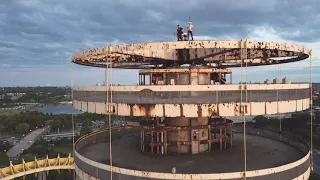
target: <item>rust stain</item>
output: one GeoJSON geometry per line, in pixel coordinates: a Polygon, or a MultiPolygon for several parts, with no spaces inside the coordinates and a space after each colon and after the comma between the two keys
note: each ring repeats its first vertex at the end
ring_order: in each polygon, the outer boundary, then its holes
{"type": "Polygon", "coordinates": [[[130,116],[133,116],[133,104],[129,104],[130,108],[130,116]]]}
{"type": "Polygon", "coordinates": [[[198,112],[198,117],[202,117],[202,111],[201,104],[198,105],[198,109],[197,114],[198,112]]]}
{"type": "Polygon", "coordinates": [[[163,117],[166,117],[165,108],[165,104],[162,105],[163,109],[163,117]]]}

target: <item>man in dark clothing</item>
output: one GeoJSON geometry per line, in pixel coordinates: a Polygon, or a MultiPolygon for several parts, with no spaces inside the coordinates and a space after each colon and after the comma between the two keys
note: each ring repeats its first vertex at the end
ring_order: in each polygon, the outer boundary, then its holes
{"type": "Polygon", "coordinates": [[[177,25],[177,39],[178,41],[182,41],[183,40],[182,36],[183,32],[181,27],[179,26],[181,25],[177,25]]]}

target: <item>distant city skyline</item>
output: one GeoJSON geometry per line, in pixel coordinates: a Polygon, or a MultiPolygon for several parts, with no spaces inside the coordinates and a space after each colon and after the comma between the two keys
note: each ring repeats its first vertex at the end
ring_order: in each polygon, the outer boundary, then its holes
{"type": "MultiPolygon", "coordinates": [[[[310,0],[291,3],[286,3],[279,1],[250,1],[246,2],[232,1],[232,3],[221,0],[213,1],[174,1],[165,0],[160,2],[155,0],[146,2],[141,0],[133,1],[126,0],[114,1],[93,0],[93,2],[81,0],[76,2],[68,0],[49,1],[31,0],[17,0],[13,1],[0,1],[0,86],[44,86],[48,84],[55,86],[71,86],[70,58],[75,51],[110,44],[136,43],[158,41],[173,41],[177,39],[173,36],[177,23],[186,27],[189,15],[194,24],[194,40],[221,39],[245,39],[261,41],[272,41],[285,42],[302,45],[313,50],[312,64],[313,68],[313,81],[317,82],[320,75],[320,48],[320,23],[318,7],[320,2],[310,0]],[[96,8],[97,5],[108,8],[96,8]],[[182,8],[171,9],[178,6],[182,8]]],[[[93,85],[104,80],[104,69],[83,67],[74,64],[71,69],[74,74],[75,85],[93,85]]],[[[300,81],[309,82],[309,59],[300,62],[281,65],[282,77],[288,76],[293,82],[300,81]]],[[[248,68],[248,81],[256,82],[262,82],[266,79],[270,80],[279,75],[279,65],[248,68]]],[[[127,70],[121,71],[114,69],[113,84],[134,84],[138,82],[138,70],[127,70]]],[[[239,68],[234,68],[233,78],[235,83],[239,81],[240,72],[239,68]]]]}

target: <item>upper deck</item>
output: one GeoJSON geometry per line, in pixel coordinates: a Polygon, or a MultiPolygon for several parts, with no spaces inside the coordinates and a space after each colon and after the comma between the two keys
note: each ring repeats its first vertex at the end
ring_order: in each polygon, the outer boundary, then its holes
{"type": "Polygon", "coordinates": [[[112,62],[112,67],[115,68],[142,69],[149,69],[150,67],[159,68],[168,67],[174,65],[178,66],[183,64],[204,65],[210,68],[214,68],[238,67],[247,63],[248,66],[257,66],[287,63],[303,60],[309,57],[312,54],[310,50],[302,46],[284,43],[235,40],[201,40],[197,41],[160,42],[135,44],[109,45],[77,52],[71,57],[71,62],[82,65],[98,67],[106,67],[106,64],[112,62]]]}
{"type": "Polygon", "coordinates": [[[126,116],[167,117],[209,117],[215,115],[228,116],[256,115],[286,113],[300,111],[310,108],[310,91],[309,84],[242,84],[227,84],[225,85],[154,85],[120,86],[87,86],[74,88],[74,108],[86,112],[102,114],[110,113],[115,115],[126,116]],[[112,93],[112,103],[111,100],[111,91],[112,93]]]}

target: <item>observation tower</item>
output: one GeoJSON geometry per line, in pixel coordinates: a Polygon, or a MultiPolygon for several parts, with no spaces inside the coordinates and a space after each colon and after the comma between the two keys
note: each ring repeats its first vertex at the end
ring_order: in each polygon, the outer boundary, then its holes
{"type": "Polygon", "coordinates": [[[260,128],[246,122],[245,117],[269,114],[280,114],[305,110],[310,108],[311,102],[310,84],[293,83],[281,84],[248,84],[247,79],[247,73],[240,74],[240,84],[232,84],[232,68],[241,68],[241,72],[246,72],[247,67],[263,66],[290,63],[307,59],[311,54],[311,50],[297,45],[269,42],[218,40],[199,41],[157,42],[151,43],[116,45],[109,45],[77,52],[71,57],[72,63],[106,69],[106,86],[89,86],[73,87],[73,108],[85,112],[109,115],[109,127],[80,138],[75,144],[74,149],[75,168],[78,179],[212,179],[308,179],[311,169],[311,159],[310,144],[292,135],[279,131],[260,128]],[[139,79],[136,85],[112,85],[112,68],[127,69],[139,69],[139,79]],[[111,115],[131,117],[137,126],[112,126],[111,115]],[[229,116],[243,116],[243,122],[237,123],[228,119],[229,116]]]}

